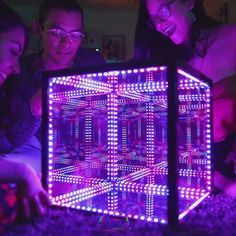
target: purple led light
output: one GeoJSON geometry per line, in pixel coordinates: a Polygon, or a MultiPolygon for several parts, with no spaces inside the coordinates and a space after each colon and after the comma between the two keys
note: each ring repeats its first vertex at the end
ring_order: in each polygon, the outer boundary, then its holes
{"type": "MultiPolygon", "coordinates": [[[[169,193],[167,185],[168,168],[167,155],[167,120],[168,96],[167,67],[163,66],[95,73],[59,77],[50,79],[48,93],[49,106],[48,141],[48,188],[53,204],[94,212],[143,220],[149,222],[167,223],[167,214],[162,212],[162,208],[167,207],[166,199],[169,193]]],[[[208,84],[178,68],[178,111],[179,115],[178,126],[180,133],[178,140],[178,190],[181,203],[180,220],[197,204],[207,196],[211,190],[211,132],[210,119],[211,109],[210,98],[211,92],[208,84]]]]}

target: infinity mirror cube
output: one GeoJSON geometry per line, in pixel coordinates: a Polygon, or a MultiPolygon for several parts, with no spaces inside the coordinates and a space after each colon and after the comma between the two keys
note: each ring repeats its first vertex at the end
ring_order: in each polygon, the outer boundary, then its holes
{"type": "Polygon", "coordinates": [[[190,73],[182,67],[165,65],[159,66],[142,66],[144,67],[110,66],[106,71],[92,72],[86,71],[77,73],[72,70],[68,70],[52,73],[46,73],[47,78],[44,87],[44,139],[43,150],[44,182],[50,195],[53,205],[68,207],[104,214],[142,220],[150,222],[167,223],[175,222],[175,218],[181,220],[204,199],[210,196],[212,186],[211,153],[212,132],[211,127],[211,102],[212,86],[210,81],[194,73],[190,73]]]}

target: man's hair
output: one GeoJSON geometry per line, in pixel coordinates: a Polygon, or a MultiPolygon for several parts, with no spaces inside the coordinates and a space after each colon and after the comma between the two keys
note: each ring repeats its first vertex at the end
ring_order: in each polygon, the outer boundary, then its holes
{"type": "Polygon", "coordinates": [[[44,24],[45,21],[51,9],[61,9],[63,10],[76,12],[80,13],[82,17],[82,22],[84,17],[83,9],[79,3],[75,0],[42,0],[39,6],[38,18],[41,25],[44,24]]]}
{"type": "Polygon", "coordinates": [[[17,28],[22,28],[24,32],[25,38],[25,42],[24,51],[27,49],[29,41],[29,31],[22,19],[15,11],[2,1],[0,1],[0,33],[8,32],[17,28]]]}

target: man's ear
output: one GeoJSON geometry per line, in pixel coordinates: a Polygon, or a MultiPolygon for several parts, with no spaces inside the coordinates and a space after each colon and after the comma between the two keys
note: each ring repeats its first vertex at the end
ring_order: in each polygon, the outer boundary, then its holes
{"type": "Polygon", "coordinates": [[[195,4],[195,1],[197,0],[187,0],[186,3],[186,4],[190,11],[191,10],[194,8],[195,4]]]}
{"type": "Polygon", "coordinates": [[[34,33],[35,36],[40,37],[42,29],[41,30],[41,26],[38,19],[34,19],[31,24],[31,28],[33,33],[34,33]]]}

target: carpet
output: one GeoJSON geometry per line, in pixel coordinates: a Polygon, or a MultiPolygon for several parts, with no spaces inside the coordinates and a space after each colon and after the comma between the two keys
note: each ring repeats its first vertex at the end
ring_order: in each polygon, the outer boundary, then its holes
{"type": "Polygon", "coordinates": [[[189,235],[193,236],[197,235],[206,236],[211,235],[218,236],[232,236],[236,235],[236,199],[233,199],[222,194],[218,194],[209,198],[202,203],[187,216],[184,222],[179,225],[176,229],[171,229],[166,225],[152,224],[141,221],[119,219],[106,216],[102,217],[101,215],[88,213],[71,209],[66,209],[62,208],[58,209],[49,209],[47,214],[43,217],[37,218],[29,222],[22,224],[14,225],[5,232],[4,236],[16,236],[20,235],[33,236],[41,236],[45,235],[50,236],[62,236],[67,235],[74,236],[78,235],[80,236],[99,235],[106,236],[110,235],[135,236],[151,236],[168,235],[180,236],[189,235]]]}

